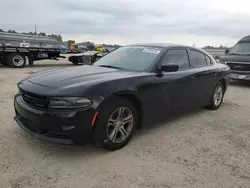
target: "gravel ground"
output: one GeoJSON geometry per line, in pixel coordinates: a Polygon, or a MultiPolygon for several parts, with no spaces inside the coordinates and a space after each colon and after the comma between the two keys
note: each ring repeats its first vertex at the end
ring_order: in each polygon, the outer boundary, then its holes
{"type": "Polygon", "coordinates": [[[60,66],[73,66],[64,60],[60,62],[51,61],[35,63],[34,68],[14,69],[0,67],[0,153],[0,188],[9,187],[15,188],[38,187],[51,188],[58,187],[62,188],[71,187],[81,188],[96,187],[109,188],[113,187],[126,188],[152,187],[161,188],[189,187],[214,188],[245,188],[250,187],[250,90],[250,84],[234,82],[230,87],[225,97],[224,103],[218,111],[209,111],[202,109],[179,115],[151,128],[140,130],[127,146],[119,151],[109,152],[99,149],[93,146],[63,146],[37,140],[19,128],[14,121],[13,98],[17,90],[16,85],[18,81],[34,72],[60,66]]]}

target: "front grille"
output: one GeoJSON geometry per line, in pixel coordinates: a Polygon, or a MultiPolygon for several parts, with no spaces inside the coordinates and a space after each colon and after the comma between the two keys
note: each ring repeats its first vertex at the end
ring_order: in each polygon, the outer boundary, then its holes
{"type": "Polygon", "coordinates": [[[48,97],[43,96],[35,94],[22,90],[20,90],[20,93],[22,97],[24,102],[30,106],[35,108],[38,109],[43,109],[43,110],[48,108],[49,102],[49,101],[48,97]]]}
{"type": "Polygon", "coordinates": [[[227,62],[227,64],[230,68],[231,70],[240,71],[250,71],[250,62],[249,64],[245,63],[231,62],[227,62]]]}

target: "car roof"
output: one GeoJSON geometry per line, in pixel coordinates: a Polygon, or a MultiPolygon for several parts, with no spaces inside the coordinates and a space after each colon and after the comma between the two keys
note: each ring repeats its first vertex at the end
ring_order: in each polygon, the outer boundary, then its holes
{"type": "Polygon", "coordinates": [[[194,47],[184,45],[169,43],[135,43],[137,44],[132,44],[127,46],[142,46],[157,47],[161,47],[165,48],[174,47],[185,47],[192,48],[194,47]]]}
{"type": "Polygon", "coordinates": [[[212,57],[211,55],[204,50],[203,49],[190,46],[186,45],[182,45],[169,43],[135,43],[137,44],[126,45],[129,46],[137,46],[158,47],[165,48],[165,49],[173,47],[180,47],[189,48],[191,51],[192,49],[198,51],[207,55],[208,56],[212,57]]]}
{"type": "Polygon", "coordinates": [[[175,45],[176,44],[166,43],[136,43],[134,44],[129,45],[132,46],[144,46],[159,47],[167,47],[175,45]]]}
{"type": "Polygon", "coordinates": [[[156,47],[161,47],[165,48],[176,47],[182,47],[192,49],[205,53],[207,53],[207,52],[200,48],[198,48],[186,45],[175,44],[169,43],[135,43],[137,44],[126,45],[129,46],[141,46],[156,47]]]}
{"type": "Polygon", "coordinates": [[[250,36],[246,36],[244,37],[237,42],[250,42],[250,36]]]}

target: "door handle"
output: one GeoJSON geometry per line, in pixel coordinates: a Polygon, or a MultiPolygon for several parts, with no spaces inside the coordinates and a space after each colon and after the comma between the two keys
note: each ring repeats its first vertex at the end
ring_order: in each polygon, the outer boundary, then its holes
{"type": "Polygon", "coordinates": [[[189,80],[193,80],[197,77],[193,76],[188,77],[189,80]]]}

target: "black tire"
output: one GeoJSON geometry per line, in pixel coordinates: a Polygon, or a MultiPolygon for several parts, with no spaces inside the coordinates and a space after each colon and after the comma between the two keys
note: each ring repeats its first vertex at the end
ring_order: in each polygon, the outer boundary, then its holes
{"type": "Polygon", "coordinates": [[[72,64],[76,65],[80,64],[76,61],[72,61],[72,64]]]}
{"type": "Polygon", "coordinates": [[[13,53],[9,55],[7,59],[8,61],[8,63],[11,67],[16,68],[21,68],[25,66],[26,64],[26,57],[24,55],[17,53],[13,53]]]}
{"type": "Polygon", "coordinates": [[[221,105],[223,101],[225,92],[225,87],[222,82],[219,81],[216,85],[214,89],[213,93],[210,99],[209,104],[207,107],[209,109],[213,110],[217,110],[221,105]],[[214,98],[215,93],[218,88],[221,88],[222,90],[222,94],[221,99],[219,103],[216,103],[215,99],[214,98]]]}
{"type": "Polygon", "coordinates": [[[138,122],[138,114],[137,110],[131,101],[128,100],[124,98],[116,98],[107,102],[101,106],[96,122],[94,126],[94,138],[96,142],[97,145],[105,149],[110,150],[112,151],[117,150],[125,146],[131,139],[137,128],[138,122]],[[116,110],[117,109],[122,107],[124,107],[128,109],[132,112],[133,120],[133,125],[131,129],[130,133],[126,139],[119,143],[115,143],[109,138],[108,133],[108,121],[110,117],[116,110]]]}
{"type": "Polygon", "coordinates": [[[8,56],[4,56],[1,60],[0,64],[1,62],[1,64],[6,66],[7,64],[8,66],[7,57],[8,56]]]}
{"type": "Polygon", "coordinates": [[[32,66],[34,65],[34,63],[33,59],[29,59],[29,65],[32,66]]]}

